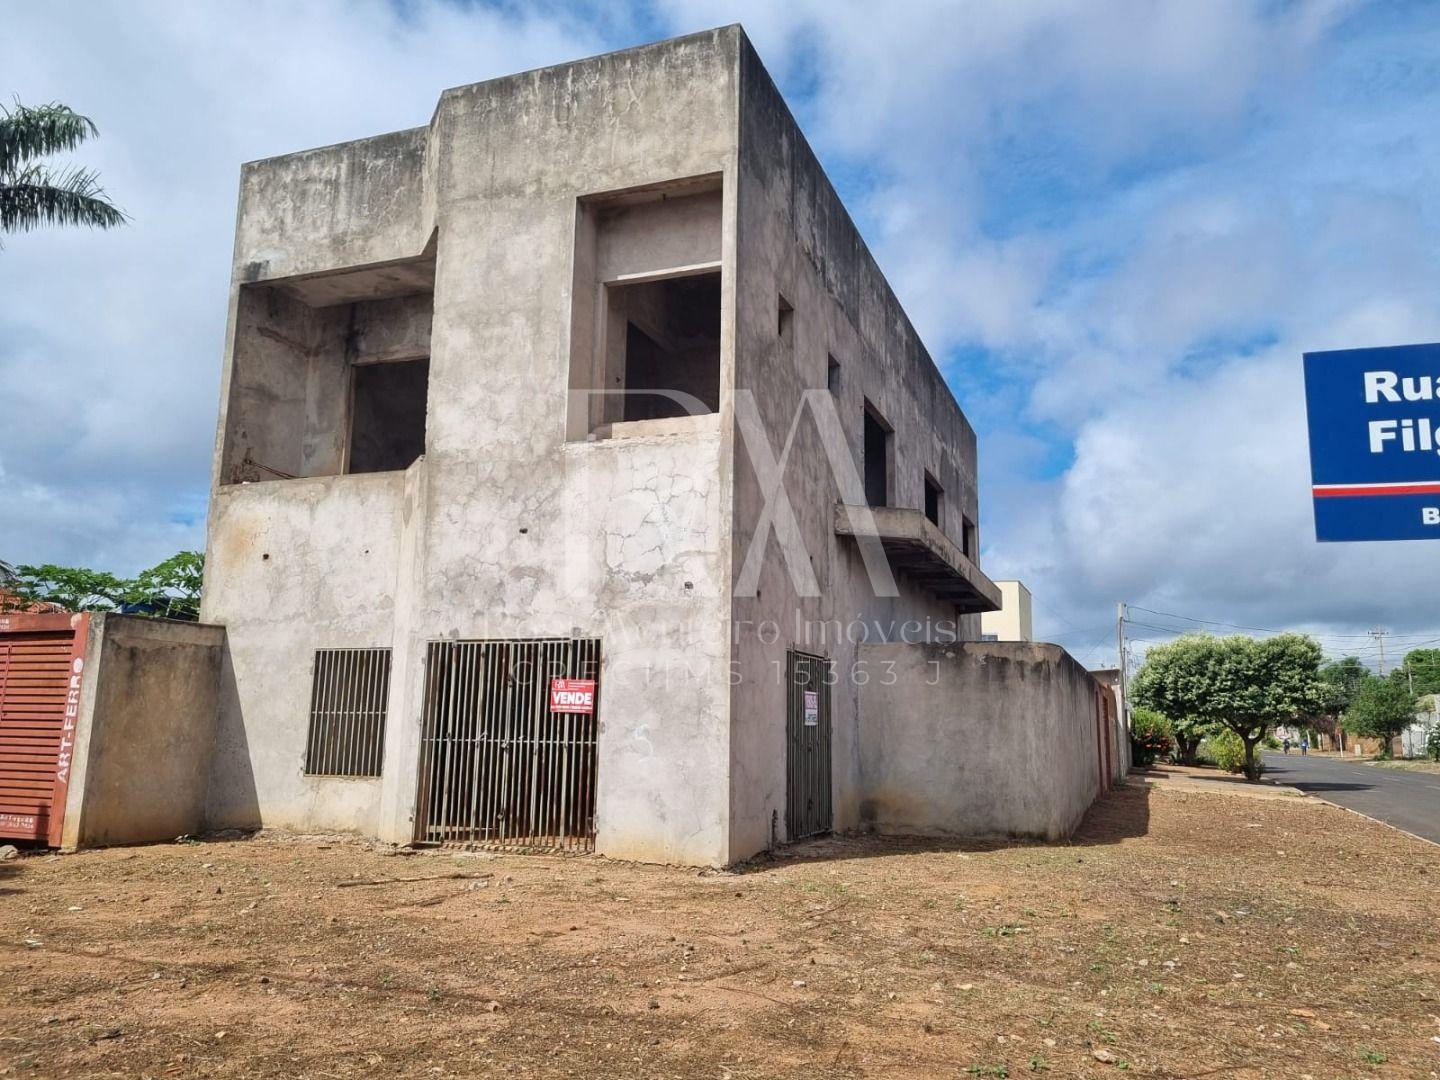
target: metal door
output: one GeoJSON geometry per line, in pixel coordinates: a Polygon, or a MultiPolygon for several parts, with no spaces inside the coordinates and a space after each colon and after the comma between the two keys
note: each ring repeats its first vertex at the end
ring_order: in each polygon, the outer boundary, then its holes
{"type": "Polygon", "coordinates": [[[830,701],[831,663],[826,658],[790,650],[787,654],[787,838],[792,841],[830,831],[832,827],[831,760],[832,731],[830,701]]]}
{"type": "Polygon", "coordinates": [[[87,615],[14,613],[0,615],[0,837],[42,841],[59,846],[72,761],[81,674],[88,624],[87,615]]]}
{"type": "Polygon", "coordinates": [[[489,847],[594,851],[600,644],[598,639],[505,639],[430,643],[427,652],[426,693],[417,820],[417,842],[466,843],[489,847]],[[550,693],[552,679],[595,680],[592,714],[555,711],[550,693]]]}

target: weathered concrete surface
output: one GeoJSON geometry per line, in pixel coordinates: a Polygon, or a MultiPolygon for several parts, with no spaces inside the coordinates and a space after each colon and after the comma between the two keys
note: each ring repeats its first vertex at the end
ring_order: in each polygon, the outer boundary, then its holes
{"type": "Polygon", "coordinates": [[[61,845],[67,849],[164,840],[203,829],[214,732],[224,632],[221,627],[106,613],[92,616],[77,726],[73,768],[61,845]]]}
{"type": "MultiPolygon", "coordinates": [[[[713,192],[684,206],[680,226],[664,245],[646,244],[655,207],[624,211],[632,223],[590,259],[590,288],[605,276],[673,270],[675,261],[719,260],[722,268],[722,372],[732,370],[733,201],[720,193],[733,189],[739,33],[733,28],[446,91],[428,127],[247,165],[242,179],[203,616],[229,627],[229,650],[210,810],[214,823],[351,829],[407,843],[413,836],[426,642],[446,638],[593,636],[603,640],[597,827],[601,853],[662,861],[717,864],[729,861],[728,749],[730,701],[727,632],[729,441],[723,414],[681,432],[590,441],[571,421],[572,310],[594,303],[594,293],[577,294],[577,215],[590,197],[706,177],[713,192]],[[426,455],[404,474],[343,475],[230,484],[240,437],[273,402],[242,379],[247,355],[284,343],[256,339],[246,289],[315,294],[305,275],[420,260],[434,242],[426,455]],[[301,776],[311,662],[315,648],[390,646],[394,657],[383,777],[376,782],[301,776]]],[[[296,426],[312,384],[293,370],[276,398],[296,426]]],[[[317,464],[335,445],[313,437],[317,464]]]]}
{"type": "Polygon", "coordinates": [[[397,599],[397,573],[406,530],[419,518],[415,486],[420,463],[405,473],[381,473],[229,486],[222,490],[213,509],[204,604],[207,621],[223,618],[228,635],[211,778],[208,821],[213,827],[272,827],[360,832],[372,835],[379,831],[380,782],[303,776],[314,650],[321,648],[368,647],[390,643],[397,599]]]}
{"type": "Polygon", "coordinates": [[[1094,680],[1061,647],[1047,644],[965,642],[952,645],[881,645],[861,647],[873,677],[860,689],[860,819],[866,827],[892,834],[1061,839],[1071,834],[1103,787],[1103,723],[1098,715],[1094,680]]]}
{"type": "Polygon", "coordinates": [[[834,824],[838,830],[859,826],[861,752],[856,733],[861,681],[869,676],[859,647],[864,641],[949,640],[978,637],[978,615],[957,615],[955,607],[902,575],[890,591],[872,581],[855,540],[834,533],[835,503],[862,504],[863,423],[867,401],[892,426],[889,505],[922,509],[927,470],[943,487],[939,529],[958,547],[966,520],[979,521],[975,435],[752,46],[740,37],[739,149],[737,183],[736,408],[752,408],[767,447],[778,459],[791,438],[782,489],[795,511],[797,560],[788,564],[764,511],[774,492],[761,475],[742,431],[737,436],[732,503],[735,589],[731,609],[732,648],[739,679],[732,693],[730,857],[739,859],[787,836],[784,662],[788,647],[830,658],[838,678],[831,692],[834,824]],[[781,295],[793,309],[789,335],[777,334],[777,306],[781,295]],[[757,544],[765,553],[757,578],[745,580],[746,561],[757,544]],[[823,424],[838,425],[838,451],[826,447],[823,424]],[[832,393],[830,360],[840,365],[832,393]]]}
{"type": "Polygon", "coordinates": [[[212,823],[354,830],[405,843],[414,837],[426,646],[437,639],[599,637],[603,646],[596,847],[605,855],[670,862],[725,865],[785,838],[785,648],[827,655],[841,677],[833,692],[835,826],[859,825],[858,641],[974,637],[979,621],[912,579],[878,591],[854,539],[834,535],[833,504],[856,501],[865,403],[893,425],[890,505],[921,509],[927,471],[944,487],[939,529],[957,547],[978,513],[974,435],[738,25],[444,92],[428,127],[246,165],[242,178],[202,615],[229,628],[209,813],[212,823]],[[625,318],[655,300],[638,283],[720,272],[718,409],[697,417],[626,420],[610,397],[625,318]],[[361,781],[303,777],[303,748],[313,651],[333,647],[390,647],[394,656],[382,778],[361,781]],[[428,331],[429,389],[424,456],[403,473],[344,474],[346,365],[413,352],[428,331]],[[808,418],[796,427],[782,482],[796,513],[791,560],[782,556],[763,511],[771,492],[754,453],[779,455],[806,393],[822,395],[833,439],[808,418]],[[776,333],[779,296],[794,309],[785,332],[776,333]],[[827,389],[830,358],[842,364],[834,395],[827,389]]]}

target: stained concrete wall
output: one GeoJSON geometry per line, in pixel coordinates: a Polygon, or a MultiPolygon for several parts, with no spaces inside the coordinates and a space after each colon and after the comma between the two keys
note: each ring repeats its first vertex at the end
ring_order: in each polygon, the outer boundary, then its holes
{"type": "Polygon", "coordinates": [[[752,47],[741,39],[739,158],[737,192],[736,395],[749,394],[764,439],[778,459],[793,431],[782,486],[795,512],[800,563],[809,563],[813,581],[796,581],[806,567],[787,564],[770,524],[761,529],[767,494],[743,439],[737,444],[734,488],[732,644],[739,679],[732,694],[730,855],[738,860],[787,837],[784,665],[788,646],[830,658],[838,678],[832,690],[834,824],[838,830],[861,824],[857,724],[861,681],[870,676],[858,645],[867,640],[948,640],[978,637],[978,615],[963,615],[910,580],[898,579],[896,596],[878,595],[855,543],[834,533],[834,505],[865,500],[843,486],[822,439],[819,413],[832,406],[845,442],[844,453],[861,476],[864,403],[871,402],[891,425],[890,505],[923,510],[926,470],[943,486],[940,527],[959,547],[965,518],[978,521],[976,436],[752,47]],[[752,580],[741,580],[754,545],[764,546],[760,573],[752,580]],[[777,317],[780,296],[793,308],[788,334],[780,334],[777,317]],[[840,363],[837,392],[828,391],[830,359],[840,363]]]}
{"type": "Polygon", "coordinates": [[[1102,788],[1103,754],[1094,680],[1062,648],[1050,644],[965,642],[953,645],[883,645],[862,647],[861,656],[887,673],[860,688],[860,817],[865,827],[893,834],[1060,839],[1071,835],[1102,788]]]}
{"type": "Polygon", "coordinates": [[[733,369],[733,197],[739,32],[731,28],[444,92],[429,127],[246,165],[242,180],[222,402],[235,408],[246,324],[238,309],[246,285],[312,288],[296,276],[389,265],[435,248],[426,456],[404,472],[232,485],[222,464],[226,415],[220,416],[203,615],[230,631],[210,808],[213,823],[353,830],[407,843],[413,838],[426,643],[434,639],[592,635],[603,640],[597,828],[601,853],[662,861],[718,864],[728,861],[729,650],[727,645],[730,452],[725,389],[720,412],[687,429],[592,441],[568,427],[578,206],[591,197],[700,177],[721,178],[722,389],[733,369]],[[312,659],[317,647],[392,647],[393,665],[383,776],[375,781],[322,780],[301,775],[312,659]]]}
{"type": "Polygon", "coordinates": [[[374,835],[380,831],[381,780],[303,776],[314,654],[317,649],[387,647],[393,639],[397,605],[403,603],[398,571],[419,522],[423,496],[423,466],[419,462],[404,473],[376,473],[227,486],[217,491],[212,510],[202,617],[227,625],[228,639],[221,681],[208,819],[211,826],[349,830],[374,835]]]}
{"type": "Polygon", "coordinates": [[[105,613],[91,618],[62,844],[65,849],[166,840],[204,828],[224,634],[221,627],[105,613]]]}
{"type": "MultiPolygon", "coordinates": [[[[846,456],[858,466],[866,400],[893,425],[892,505],[921,508],[927,470],[944,488],[941,528],[959,543],[965,518],[978,521],[975,436],[739,27],[731,27],[444,92],[428,127],[246,165],[242,178],[203,616],[230,631],[210,804],[213,823],[355,830],[402,842],[413,838],[426,642],[438,639],[585,635],[603,639],[597,829],[602,854],[672,862],[726,864],[785,838],[785,647],[829,655],[842,679],[834,690],[836,827],[860,824],[859,639],[975,637],[979,623],[909,580],[878,596],[853,541],[834,536],[834,505],[842,491],[814,423],[799,424],[784,478],[814,587],[799,583],[761,524],[765,494],[750,454],[737,451],[742,406],[778,455],[807,390],[825,395],[830,357],[842,364],[834,405],[846,456]],[[226,466],[227,411],[266,399],[244,376],[249,349],[288,362],[258,341],[244,289],[323,296],[327,277],[343,270],[392,284],[405,263],[434,257],[426,454],[405,472],[236,484],[226,466]],[[618,424],[602,434],[584,390],[604,364],[604,286],[617,280],[696,269],[721,269],[719,410],[703,417],[618,424]],[[390,646],[394,656],[383,777],[366,782],[301,776],[312,655],[316,648],[390,646]],[[756,536],[763,537],[754,581],[736,589],[756,536]],[[779,295],[794,308],[788,334],[776,334],[779,295]]],[[[300,372],[276,375],[278,416],[299,423],[300,372]]]]}

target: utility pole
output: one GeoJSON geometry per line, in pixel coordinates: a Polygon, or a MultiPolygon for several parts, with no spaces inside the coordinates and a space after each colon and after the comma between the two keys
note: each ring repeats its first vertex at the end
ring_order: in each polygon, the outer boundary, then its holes
{"type": "Polygon", "coordinates": [[[1123,601],[1117,603],[1117,641],[1120,695],[1119,709],[1122,722],[1126,731],[1130,731],[1130,716],[1128,694],[1128,669],[1125,636],[1126,605],[1123,601]]]}
{"type": "Polygon", "coordinates": [[[1379,645],[1379,673],[1382,678],[1386,675],[1385,663],[1384,637],[1388,634],[1388,630],[1381,628],[1376,628],[1369,632],[1370,636],[1376,639],[1379,645]]]}

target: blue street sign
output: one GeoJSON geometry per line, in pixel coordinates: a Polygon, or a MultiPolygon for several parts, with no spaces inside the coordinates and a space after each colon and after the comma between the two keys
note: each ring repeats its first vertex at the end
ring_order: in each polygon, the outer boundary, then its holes
{"type": "Polygon", "coordinates": [[[1440,344],[1305,353],[1304,365],[1316,539],[1320,541],[1440,539],[1440,344]]]}

